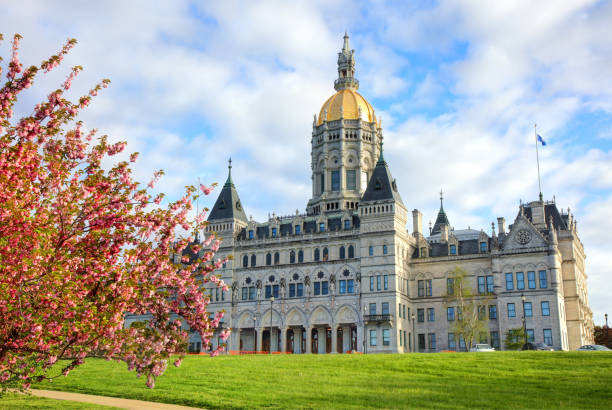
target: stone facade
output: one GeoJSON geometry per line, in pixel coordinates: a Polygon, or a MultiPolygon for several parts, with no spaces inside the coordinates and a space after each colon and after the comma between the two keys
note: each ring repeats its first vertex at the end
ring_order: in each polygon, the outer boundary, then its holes
{"type": "MultiPolygon", "coordinates": [[[[313,122],[312,141],[312,198],[307,202],[306,213],[280,217],[272,214],[265,223],[247,219],[230,174],[210,214],[208,232],[217,232],[223,239],[218,256],[234,256],[220,272],[231,292],[211,292],[211,311],[226,311],[223,326],[233,329],[227,349],[246,351],[285,351],[296,353],[328,353],[357,351],[369,353],[456,350],[464,349],[464,341],[454,335],[453,326],[459,312],[445,301],[448,279],[457,266],[468,272],[467,280],[474,288],[485,309],[489,330],[482,338],[502,350],[505,331],[525,325],[535,342],[544,342],[560,350],[574,349],[593,340],[592,314],[589,308],[584,265],[585,253],[571,212],[559,212],[555,203],[540,199],[520,206],[515,221],[506,229],[504,217],[486,233],[482,230],[453,229],[441,203],[435,226],[426,234],[423,230],[421,212],[412,210],[412,233],[407,228],[409,214],[382,153],[383,132],[371,106],[356,91],[359,83],[354,77],[354,53],[345,34],[344,45],[338,57],[338,78],[335,82],[336,93],[326,101],[313,122]]],[[[190,349],[199,350],[199,337],[194,334],[190,349]]]]}

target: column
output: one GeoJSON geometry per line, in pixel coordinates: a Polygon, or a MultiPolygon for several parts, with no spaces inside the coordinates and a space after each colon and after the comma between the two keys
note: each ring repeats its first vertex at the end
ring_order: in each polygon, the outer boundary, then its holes
{"type": "Polygon", "coordinates": [[[325,354],[326,352],[326,329],[324,328],[319,327],[317,328],[318,338],[318,353],[321,354],[325,354]]]}
{"type": "Polygon", "coordinates": [[[258,351],[262,351],[263,347],[263,332],[262,328],[258,328],[256,329],[257,337],[257,342],[256,347],[258,351]]]}
{"type": "Polygon", "coordinates": [[[236,328],[232,329],[232,334],[234,334],[234,336],[231,341],[230,346],[231,346],[231,350],[239,350],[240,344],[240,328],[236,328]]]}
{"type": "Polygon", "coordinates": [[[271,337],[270,341],[271,351],[272,352],[278,351],[278,329],[276,328],[272,328],[271,331],[270,337],[271,337]]]}
{"type": "Polygon", "coordinates": [[[334,354],[337,353],[337,342],[338,344],[337,336],[337,332],[338,328],[335,324],[331,326],[332,331],[331,352],[332,353],[334,354]]]}
{"type": "Polygon", "coordinates": [[[302,333],[303,331],[301,327],[299,328],[295,328],[293,329],[294,335],[294,353],[303,353],[301,350],[302,333]]]}
{"type": "Polygon", "coordinates": [[[286,352],[287,348],[287,328],[282,328],[281,331],[281,347],[280,351],[282,352],[286,352]]]}
{"type": "Polygon", "coordinates": [[[365,324],[361,323],[357,325],[357,350],[360,352],[364,352],[364,325],[365,324]]]}
{"type": "Polygon", "coordinates": [[[312,353],[312,330],[309,326],[305,328],[306,334],[306,353],[312,353]]]}
{"type": "Polygon", "coordinates": [[[343,333],[342,331],[343,336],[342,345],[343,349],[343,353],[348,351],[349,349],[350,351],[351,331],[351,327],[349,326],[344,326],[342,327],[343,333]]]}

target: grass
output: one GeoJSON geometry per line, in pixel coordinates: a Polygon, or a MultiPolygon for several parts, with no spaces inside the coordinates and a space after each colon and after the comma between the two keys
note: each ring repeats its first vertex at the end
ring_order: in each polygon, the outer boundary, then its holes
{"type": "Polygon", "coordinates": [[[114,407],[110,407],[64,400],[57,400],[46,398],[37,397],[21,394],[8,393],[5,395],[0,397],[0,409],[6,410],[37,409],[70,409],[107,410],[114,409],[114,407]]]}
{"type": "Polygon", "coordinates": [[[147,389],[143,380],[128,372],[125,364],[91,359],[65,378],[39,384],[36,388],[61,390],[211,408],[245,408],[250,407],[291,408],[434,408],[609,408],[612,402],[612,354],[605,352],[496,352],[491,353],[376,355],[302,355],[187,357],[180,368],[169,367],[166,373],[157,380],[155,390],[147,389]]]}

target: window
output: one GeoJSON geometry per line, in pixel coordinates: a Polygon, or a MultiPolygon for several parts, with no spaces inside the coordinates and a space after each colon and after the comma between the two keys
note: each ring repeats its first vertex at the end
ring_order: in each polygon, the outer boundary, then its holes
{"type": "Polygon", "coordinates": [[[318,248],[317,247],[314,251],[314,259],[315,261],[319,261],[320,259],[320,252],[318,248]]]}
{"type": "Polygon", "coordinates": [[[459,349],[462,351],[466,351],[466,345],[464,337],[465,336],[459,335],[459,349]]]}
{"type": "Polygon", "coordinates": [[[354,170],[347,170],[346,173],[346,189],[349,190],[356,190],[356,171],[354,170]]]}
{"type": "Polygon", "coordinates": [[[348,258],[354,258],[354,249],[353,245],[350,245],[348,248],[348,258]]]}
{"type": "Polygon", "coordinates": [[[256,296],[256,288],[254,287],[249,287],[249,300],[255,300],[256,296]]]}
{"type": "Polygon", "coordinates": [[[455,334],[453,333],[448,333],[448,349],[451,350],[456,350],[456,343],[455,334]]]}
{"type": "Polygon", "coordinates": [[[506,280],[506,290],[510,291],[513,290],[514,290],[514,286],[513,273],[507,273],[505,274],[506,280]]]}
{"type": "Polygon", "coordinates": [[[454,321],[455,319],[455,308],[453,307],[447,307],[447,320],[450,321],[454,321]]]}
{"type": "Polygon", "coordinates": [[[436,349],[436,335],[433,333],[429,333],[428,336],[428,342],[429,350],[431,351],[435,351],[436,349]]]}
{"type": "Polygon", "coordinates": [[[387,302],[383,302],[382,305],[382,314],[389,314],[389,303],[387,302]]]}
{"type": "Polygon", "coordinates": [[[256,266],[256,256],[254,253],[251,257],[251,266],[254,267],[256,266]]]}
{"type": "Polygon", "coordinates": [[[376,303],[370,303],[369,306],[369,314],[371,315],[375,315],[376,313],[376,303]]]}
{"type": "Polygon", "coordinates": [[[516,317],[515,306],[515,304],[513,303],[508,303],[507,306],[507,313],[509,318],[513,318],[516,317]]]}
{"type": "Polygon", "coordinates": [[[296,295],[298,297],[303,297],[303,283],[299,283],[297,284],[296,295]]]}
{"type": "Polygon", "coordinates": [[[528,276],[528,288],[531,289],[536,289],[536,283],[535,272],[533,271],[529,271],[527,272],[528,276]]]}
{"type": "Polygon", "coordinates": [[[247,300],[248,296],[248,289],[247,287],[243,287],[242,290],[242,300],[247,300]]]}
{"type": "Polygon", "coordinates": [[[332,171],[331,172],[331,190],[334,191],[340,191],[340,171],[336,170],[332,171]]]}
{"type": "Polygon", "coordinates": [[[384,275],[383,278],[383,288],[384,290],[388,290],[388,275],[384,275]]]}
{"type": "Polygon", "coordinates": [[[494,293],[494,279],[493,275],[488,275],[487,277],[486,275],[487,293],[490,294],[494,293]]]}
{"type": "Polygon", "coordinates": [[[418,346],[420,351],[424,351],[425,349],[425,334],[418,334],[418,346]]]}
{"type": "Polygon", "coordinates": [[[497,306],[495,305],[489,305],[489,319],[497,319],[497,306]]]}
{"type": "Polygon", "coordinates": [[[376,346],[377,344],[377,331],[373,329],[371,329],[369,335],[370,333],[370,346],[376,346]]]}
{"type": "Polygon", "coordinates": [[[277,235],[277,229],[278,228],[274,227],[271,229],[272,235],[271,233],[272,237],[276,237],[277,235]]]}
{"type": "Polygon", "coordinates": [[[279,285],[273,285],[273,294],[274,298],[278,299],[279,297],[279,285]]]}
{"type": "Polygon", "coordinates": [[[374,291],[374,276],[370,276],[370,291],[374,291]]]}
{"type": "Polygon", "coordinates": [[[319,223],[319,232],[325,232],[325,223],[319,223]]]}
{"type": "Polygon", "coordinates": [[[552,334],[552,329],[543,329],[543,332],[544,344],[551,346],[553,345],[552,334]]]}
{"type": "Polygon", "coordinates": [[[423,308],[419,308],[418,310],[417,308],[417,320],[419,323],[423,323],[424,321],[424,310],[423,308]]]}
{"type": "Polygon", "coordinates": [[[526,329],[527,340],[528,342],[532,343],[536,340],[535,339],[534,329],[526,329]]]}
{"type": "Polygon", "coordinates": [[[290,263],[293,264],[295,263],[295,251],[291,250],[293,251],[290,251],[290,263]]]}
{"type": "Polygon", "coordinates": [[[382,330],[383,342],[383,346],[389,346],[390,344],[390,330],[388,329],[384,329],[382,330]]]}
{"type": "Polygon", "coordinates": [[[456,311],[457,315],[457,320],[461,321],[462,319],[463,321],[462,316],[462,309],[461,307],[457,307],[456,311]]]}
{"type": "Polygon", "coordinates": [[[547,301],[542,301],[541,304],[541,310],[542,316],[550,316],[550,311],[549,302],[547,301]]]}
{"type": "Polygon", "coordinates": [[[421,249],[420,247],[420,257],[427,257],[427,249],[426,247],[422,247],[421,249]]]}
{"type": "Polygon", "coordinates": [[[316,296],[320,295],[321,291],[321,283],[319,282],[314,282],[314,295],[316,296]]]}
{"type": "Polygon", "coordinates": [[[524,277],[524,273],[522,272],[517,272],[516,275],[517,286],[517,290],[524,290],[525,288],[524,277]]]}
{"type": "Polygon", "coordinates": [[[341,259],[345,259],[346,255],[346,251],[344,246],[341,246],[339,249],[339,258],[341,259]]]}
{"type": "Polygon", "coordinates": [[[301,227],[300,225],[296,225],[295,228],[295,234],[298,235],[301,233],[301,227]]]}
{"type": "Polygon", "coordinates": [[[280,258],[279,252],[275,252],[274,257],[274,264],[277,265],[279,264],[280,258]]]}
{"type": "Polygon", "coordinates": [[[479,276],[478,278],[477,276],[478,288],[478,293],[481,295],[485,294],[485,277],[483,276],[479,276]]]}
{"type": "Polygon", "coordinates": [[[487,243],[485,242],[480,242],[480,252],[483,253],[487,252],[487,243]]]}
{"type": "Polygon", "coordinates": [[[402,345],[402,330],[399,330],[399,344],[401,348],[402,345]]]}
{"type": "Polygon", "coordinates": [[[271,263],[272,257],[270,253],[267,253],[266,256],[266,265],[271,265],[271,263]]]}
{"type": "Polygon", "coordinates": [[[296,285],[294,283],[290,283],[292,284],[289,284],[289,297],[295,297],[296,293],[296,285]]]}
{"type": "Polygon", "coordinates": [[[248,233],[248,239],[253,239],[254,237],[254,232],[253,230],[249,230],[248,233]]]}
{"type": "Polygon", "coordinates": [[[328,248],[324,247],[326,248],[323,248],[323,261],[327,261],[329,258],[329,253],[328,248]]]}
{"type": "Polygon", "coordinates": [[[456,245],[453,244],[449,246],[449,251],[450,255],[456,255],[457,253],[457,249],[456,245]]]}
{"type": "Polygon", "coordinates": [[[353,279],[349,279],[348,281],[347,279],[347,293],[354,293],[354,281],[353,279]]]}
{"type": "Polygon", "coordinates": [[[533,316],[532,307],[532,303],[530,302],[524,302],[525,317],[531,317],[533,316]]]}
{"type": "Polygon", "coordinates": [[[452,278],[447,278],[447,294],[449,295],[453,295],[454,293],[454,279],[452,278]]]}
{"type": "Polygon", "coordinates": [[[480,344],[484,344],[488,343],[488,334],[485,332],[480,332],[479,335],[479,342],[480,344]]]}
{"type": "Polygon", "coordinates": [[[298,262],[301,263],[304,261],[304,254],[302,250],[299,250],[298,253],[298,262]]]}
{"type": "Polygon", "coordinates": [[[482,305],[479,305],[477,308],[477,314],[478,320],[484,320],[486,316],[486,306],[482,305]]]}
{"type": "Polygon", "coordinates": [[[540,288],[542,289],[546,289],[547,287],[547,277],[545,269],[538,272],[540,273],[539,274],[540,288]]]}
{"type": "Polygon", "coordinates": [[[373,256],[374,254],[374,250],[373,246],[369,246],[369,256],[373,256]]]}
{"type": "Polygon", "coordinates": [[[425,295],[425,285],[424,280],[419,280],[418,283],[418,297],[424,297],[425,295]]]}
{"type": "Polygon", "coordinates": [[[381,289],[381,277],[379,274],[376,278],[377,284],[377,290],[380,291],[381,289]]]}
{"type": "Polygon", "coordinates": [[[329,292],[329,283],[328,281],[325,281],[321,282],[321,294],[323,295],[327,295],[329,292]]]}
{"type": "Polygon", "coordinates": [[[272,293],[272,289],[271,285],[266,285],[265,288],[265,298],[268,299],[271,297],[272,293]]]}
{"type": "Polygon", "coordinates": [[[500,344],[499,333],[498,331],[491,331],[490,334],[491,342],[491,346],[498,349],[500,348],[500,344]]]}
{"type": "Polygon", "coordinates": [[[431,297],[432,295],[432,280],[430,279],[426,280],[425,281],[425,290],[426,296],[431,297]]]}
{"type": "Polygon", "coordinates": [[[383,253],[384,255],[388,254],[388,247],[385,243],[385,245],[383,245],[383,253]]]}
{"type": "Polygon", "coordinates": [[[249,256],[245,255],[243,257],[243,267],[248,267],[248,257],[249,256]]]}
{"type": "Polygon", "coordinates": [[[431,322],[435,321],[435,312],[434,308],[429,308],[427,309],[428,321],[431,322]]]}
{"type": "Polygon", "coordinates": [[[320,193],[323,193],[325,190],[325,182],[324,173],[321,173],[320,176],[320,193]]]}
{"type": "Polygon", "coordinates": [[[341,294],[345,294],[346,292],[346,280],[340,280],[339,283],[339,293],[341,294]]]}

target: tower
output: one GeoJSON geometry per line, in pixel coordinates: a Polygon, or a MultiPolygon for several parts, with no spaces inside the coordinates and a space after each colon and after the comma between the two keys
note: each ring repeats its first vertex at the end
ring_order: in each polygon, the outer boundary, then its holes
{"type": "Polygon", "coordinates": [[[375,166],[383,136],[380,121],[376,120],[374,109],[366,99],[358,93],[359,83],[355,76],[355,63],[354,50],[350,50],[349,37],[345,32],[343,46],[338,56],[338,77],[334,83],[336,93],[327,99],[321,108],[318,117],[315,113],[312,134],[311,162],[312,174],[312,196],[307,205],[307,214],[315,215],[330,211],[356,210],[361,196],[365,191],[375,166]]]}

